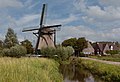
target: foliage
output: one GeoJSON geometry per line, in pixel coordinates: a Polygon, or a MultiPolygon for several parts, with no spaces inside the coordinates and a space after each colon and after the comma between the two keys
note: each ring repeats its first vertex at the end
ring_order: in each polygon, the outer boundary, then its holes
{"type": "Polygon", "coordinates": [[[25,40],[21,42],[21,45],[25,47],[27,50],[27,54],[32,54],[33,52],[33,48],[32,44],[29,40],[25,40]]]}
{"type": "Polygon", "coordinates": [[[23,46],[17,45],[10,48],[10,57],[18,57],[25,56],[27,52],[26,48],[23,46]]]}
{"type": "Polygon", "coordinates": [[[83,49],[86,48],[87,48],[87,42],[85,38],[83,36],[82,38],[78,38],[77,42],[76,43],[77,45],[75,46],[77,46],[79,51],[82,52],[83,49]]]}
{"type": "Polygon", "coordinates": [[[64,61],[68,59],[73,53],[73,48],[71,47],[65,47],[59,46],[61,47],[56,48],[56,55],[57,55],[59,60],[62,61],[64,61]]]}
{"type": "Polygon", "coordinates": [[[11,52],[10,54],[10,49],[6,48],[2,50],[3,56],[10,56],[11,52]]]}
{"type": "Polygon", "coordinates": [[[57,58],[61,61],[67,60],[73,53],[73,48],[71,47],[64,47],[60,46],[56,48],[53,48],[49,47],[41,49],[41,54],[50,58],[56,58],[57,55],[57,58]]]}
{"type": "Polygon", "coordinates": [[[55,53],[56,49],[52,47],[48,47],[46,48],[42,48],[41,50],[41,54],[48,57],[52,58],[55,54],[56,56],[56,51],[55,53]]]}
{"type": "Polygon", "coordinates": [[[14,57],[18,57],[25,56],[26,52],[27,52],[25,47],[19,45],[15,45],[17,46],[14,46],[9,49],[3,49],[2,54],[3,52],[3,56],[14,57]]]}
{"type": "Polygon", "coordinates": [[[107,64],[99,62],[98,62],[91,60],[87,60],[87,61],[84,59],[82,59],[82,63],[80,64],[84,65],[82,66],[89,70],[94,74],[100,76],[98,77],[102,77],[100,78],[108,82],[120,82],[120,66],[107,64]]]}
{"type": "Polygon", "coordinates": [[[1,49],[0,51],[0,57],[3,57],[4,55],[3,51],[1,49]]]}
{"type": "Polygon", "coordinates": [[[0,50],[4,49],[3,48],[3,43],[1,39],[0,41],[0,50]]]}
{"type": "Polygon", "coordinates": [[[50,59],[42,58],[18,58],[20,59],[16,58],[7,58],[3,57],[5,58],[0,58],[0,82],[63,82],[63,80],[62,76],[59,72],[59,68],[58,70],[59,64],[55,61],[50,59]]]}
{"type": "Polygon", "coordinates": [[[8,48],[9,48],[16,45],[17,43],[18,45],[18,42],[16,34],[15,34],[13,29],[9,28],[8,27],[8,31],[5,37],[4,44],[5,47],[8,48]]]}
{"type": "Polygon", "coordinates": [[[110,55],[119,54],[119,51],[117,50],[109,50],[105,52],[108,54],[112,54],[110,55]]]}
{"type": "Polygon", "coordinates": [[[62,42],[62,46],[72,46],[74,49],[77,39],[75,38],[72,38],[65,40],[62,42]]]}
{"type": "Polygon", "coordinates": [[[87,47],[87,42],[85,38],[83,37],[77,39],[75,38],[73,38],[65,40],[62,42],[62,46],[72,46],[73,47],[75,51],[75,55],[80,55],[80,51],[81,53],[83,49],[87,47]]]}

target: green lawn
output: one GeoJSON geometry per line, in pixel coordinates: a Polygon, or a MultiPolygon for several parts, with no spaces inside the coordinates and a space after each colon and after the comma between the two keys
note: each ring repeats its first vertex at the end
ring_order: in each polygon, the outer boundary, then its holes
{"type": "Polygon", "coordinates": [[[90,56],[90,58],[96,58],[97,59],[109,61],[120,62],[120,56],[90,56]]]}
{"type": "Polygon", "coordinates": [[[59,72],[59,68],[58,70],[59,64],[53,60],[44,58],[0,58],[0,82],[62,82],[63,80],[62,81],[62,76],[59,72]]]}

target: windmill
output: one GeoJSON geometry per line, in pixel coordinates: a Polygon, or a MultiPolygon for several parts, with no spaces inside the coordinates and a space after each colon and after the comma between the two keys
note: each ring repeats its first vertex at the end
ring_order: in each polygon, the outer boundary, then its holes
{"type": "Polygon", "coordinates": [[[41,48],[50,47],[55,47],[56,43],[56,31],[60,30],[60,28],[58,28],[62,25],[55,25],[47,26],[43,25],[43,24],[45,13],[46,4],[43,4],[42,12],[41,14],[40,25],[36,27],[38,28],[28,29],[23,29],[22,32],[32,31],[36,31],[36,30],[39,32],[33,32],[33,33],[37,38],[37,40],[35,50],[35,54],[38,54],[38,52],[41,48]]]}

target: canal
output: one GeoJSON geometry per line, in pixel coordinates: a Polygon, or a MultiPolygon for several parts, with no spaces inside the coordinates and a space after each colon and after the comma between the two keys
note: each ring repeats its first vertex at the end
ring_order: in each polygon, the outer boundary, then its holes
{"type": "Polygon", "coordinates": [[[98,76],[93,75],[88,71],[76,65],[70,64],[64,64],[60,65],[60,72],[62,73],[64,80],[64,82],[105,82],[101,80],[97,77],[98,76]]]}

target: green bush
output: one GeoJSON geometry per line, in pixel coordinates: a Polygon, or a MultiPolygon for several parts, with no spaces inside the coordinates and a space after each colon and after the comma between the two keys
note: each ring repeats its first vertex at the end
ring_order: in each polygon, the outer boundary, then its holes
{"type": "Polygon", "coordinates": [[[18,45],[14,46],[9,49],[3,49],[3,51],[1,53],[4,55],[2,56],[14,57],[18,57],[25,56],[25,55],[27,52],[26,48],[22,46],[18,45]]]}
{"type": "Polygon", "coordinates": [[[13,57],[18,57],[25,56],[27,52],[26,48],[22,46],[18,45],[11,47],[10,50],[10,56],[13,57]]]}
{"type": "Polygon", "coordinates": [[[110,55],[119,54],[119,51],[117,50],[109,50],[105,52],[108,54],[112,54],[110,55]]]}
{"type": "Polygon", "coordinates": [[[65,47],[59,46],[61,47],[56,48],[56,54],[60,60],[60,61],[64,61],[68,59],[73,53],[73,48],[69,47],[65,47]]]}
{"type": "Polygon", "coordinates": [[[0,51],[0,57],[3,57],[4,55],[3,51],[1,49],[0,51]]]}
{"type": "Polygon", "coordinates": [[[41,54],[48,57],[53,57],[55,54],[55,48],[49,47],[45,48],[42,48],[41,50],[41,54]]]}
{"type": "Polygon", "coordinates": [[[4,50],[3,48],[2,54],[3,52],[3,56],[10,56],[10,49],[6,48],[4,50]]]}
{"type": "Polygon", "coordinates": [[[71,47],[64,47],[60,46],[56,48],[53,48],[49,47],[41,49],[41,54],[48,57],[52,58],[56,58],[62,61],[63,61],[69,58],[73,53],[73,48],[71,47]]]}

